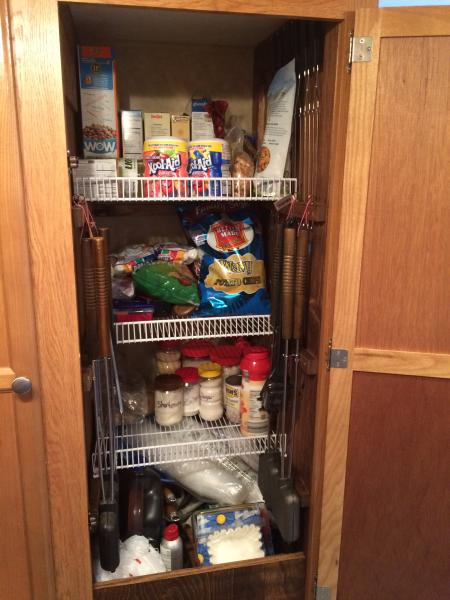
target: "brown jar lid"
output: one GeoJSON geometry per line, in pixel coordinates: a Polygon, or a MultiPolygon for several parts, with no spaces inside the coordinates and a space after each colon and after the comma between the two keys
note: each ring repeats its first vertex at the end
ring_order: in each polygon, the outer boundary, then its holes
{"type": "Polygon", "coordinates": [[[174,374],[160,374],[155,379],[155,390],[162,391],[171,391],[179,389],[183,387],[183,382],[182,378],[178,375],[174,374]]]}

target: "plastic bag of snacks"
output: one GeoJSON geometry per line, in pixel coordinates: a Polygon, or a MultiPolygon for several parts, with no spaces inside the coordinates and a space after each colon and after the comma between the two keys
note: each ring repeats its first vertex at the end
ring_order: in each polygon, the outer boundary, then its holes
{"type": "Polygon", "coordinates": [[[200,300],[200,307],[194,316],[220,316],[258,314],[270,314],[270,306],[265,287],[265,273],[261,227],[255,215],[249,210],[238,210],[228,213],[214,212],[204,213],[202,207],[192,209],[188,207],[179,209],[186,232],[198,248],[202,250],[199,274],[200,300]]]}
{"type": "Polygon", "coordinates": [[[156,248],[145,244],[138,244],[124,247],[122,250],[111,255],[111,261],[113,273],[114,276],[121,276],[130,274],[147,262],[151,262],[157,259],[157,255],[156,248]]]}
{"type": "Polygon", "coordinates": [[[199,305],[199,297],[197,285],[193,275],[187,266],[176,263],[168,263],[160,261],[146,264],[141,268],[133,273],[133,280],[137,290],[145,294],[171,304],[186,304],[199,305]]]}

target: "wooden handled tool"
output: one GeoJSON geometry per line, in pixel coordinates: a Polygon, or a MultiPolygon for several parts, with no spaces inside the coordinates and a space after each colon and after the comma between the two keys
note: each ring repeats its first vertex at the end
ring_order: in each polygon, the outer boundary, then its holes
{"type": "Polygon", "coordinates": [[[110,357],[110,273],[108,272],[107,245],[104,237],[93,237],[94,256],[94,268],[96,292],[97,328],[99,355],[102,357],[110,357]]]}
{"type": "Polygon", "coordinates": [[[295,273],[294,300],[294,313],[293,336],[294,340],[301,340],[303,336],[303,325],[305,321],[305,314],[307,294],[308,266],[308,241],[309,235],[307,229],[301,229],[297,237],[295,273]]]}
{"type": "Polygon", "coordinates": [[[282,336],[285,341],[291,339],[293,328],[293,307],[294,303],[293,298],[295,278],[295,257],[296,229],[293,227],[286,227],[284,230],[283,243],[283,261],[282,284],[282,336]]]}

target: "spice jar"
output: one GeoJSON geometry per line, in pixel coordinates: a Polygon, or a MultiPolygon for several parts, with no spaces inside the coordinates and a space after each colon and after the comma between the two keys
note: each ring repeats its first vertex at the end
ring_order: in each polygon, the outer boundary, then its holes
{"type": "Polygon", "coordinates": [[[209,362],[201,365],[198,370],[200,377],[200,406],[199,413],[201,418],[208,421],[213,420],[217,420],[223,416],[223,391],[221,367],[218,364],[209,362]]]}
{"type": "Polygon", "coordinates": [[[240,364],[241,372],[244,379],[248,379],[248,373],[250,364],[254,364],[259,362],[270,361],[268,348],[264,346],[248,346],[243,349],[243,357],[240,364]]]}
{"type": "Polygon", "coordinates": [[[213,348],[210,354],[210,358],[212,362],[219,364],[222,368],[223,392],[223,397],[225,402],[225,383],[227,378],[233,375],[238,375],[241,373],[240,368],[240,362],[242,353],[240,349],[233,345],[229,344],[230,345],[221,345],[213,348]]]}
{"type": "Polygon", "coordinates": [[[184,407],[184,416],[193,416],[199,412],[200,394],[199,378],[198,369],[191,367],[182,367],[175,372],[182,378],[184,385],[183,391],[184,407]]]}
{"type": "Polygon", "coordinates": [[[161,374],[156,377],[155,382],[155,419],[158,424],[164,426],[169,426],[177,424],[181,422],[183,418],[184,407],[183,396],[183,380],[178,374],[161,374]]]}
{"type": "Polygon", "coordinates": [[[182,348],[182,357],[183,367],[191,367],[198,368],[202,364],[210,361],[209,356],[212,348],[214,347],[212,343],[204,340],[193,340],[186,343],[182,348]]]}
{"type": "Polygon", "coordinates": [[[267,349],[258,348],[257,351],[247,353],[243,358],[241,362],[241,367],[243,374],[240,401],[241,425],[240,429],[243,435],[251,435],[267,433],[269,424],[268,413],[262,407],[261,391],[270,372],[271,363],[267,349]]]}
{"type": "Polygon", "coordinates": [[[225,392],[224,401],[226,416],[231,423],[240,423],[240,402],[242,378],[242,375],[230,375],[225,381],[225,392]]]}
{"type": "Polygon", "coordinates": [[[180,352],[178,348],[178,342],[174,341],[165,341],[159,343],[157,352],[156,353],[156,374],[170,374],[175,373],[177,369],[181,367],[180,356],[180,352]]]}

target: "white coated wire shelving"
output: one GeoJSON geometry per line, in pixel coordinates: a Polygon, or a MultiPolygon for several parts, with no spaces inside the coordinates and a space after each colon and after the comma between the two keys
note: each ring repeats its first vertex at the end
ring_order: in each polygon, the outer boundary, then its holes
{"type": "Polygon", "coordinates": [[[161,341],[165,340],[200,339],[226,337],[272,335],[272,329],[269,315],[245,315],[243,316],[213,317],[174,319],[157,319],[149,321],[121,322],[114,324],[117,344],[161,341]]]}
{"type": "MultiPolygon", "coordinates": [[[[244,436],[240,433],[239,425],[230,423],[225,417],[215,421],[204,421],[198,416],[184,418],[180,424],[169,427],[157,426],[152,419],[148,418],[141,423],[125,424],[116,428],[115,439],[115,469],[122,469],[196,460],[258,454],[265,452],[268,447],[268,434],[244,436]]],[[[109,437],[98,439],[92,461],[94,474],[98,475],[100,463],[106,472],[110,467],[109,437]],[[101,444],[101,462],[99,458],[99,444],[101,444]]],[[[271,440],[275,445],[275,437],[273,433],[271,440]]]]}
{"type": "Polygon", "coordinates": [[[134,178],[122,177],[84,177],[78,178],[74,176],[74,193],[92,202],[148,202],[157,201],[161,202],[174,201],[270,201],[293,194],[297,191],[297,180],[292,178],[180,178],[138,177],[134,178]]]}

